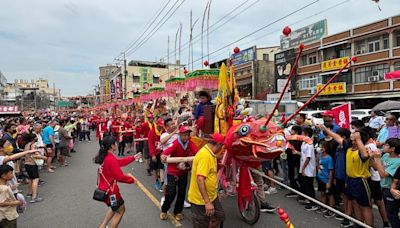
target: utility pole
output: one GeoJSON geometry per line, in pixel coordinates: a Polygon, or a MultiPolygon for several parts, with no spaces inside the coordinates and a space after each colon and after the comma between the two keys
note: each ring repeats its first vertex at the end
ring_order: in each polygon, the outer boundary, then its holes
{"type": "Polygon", "coordinates": [[[127,99],[127,72],[128,74],[127,68],[126,57],[125,52],[123,53],[124,59],[124,92],[123,99],[127,99]]]}
{"type": "Polygon", "coordinates": [[[56,96],[55,87],[55,83],[53,83],[53,97],[54,111],[56,110],[56,96]]]}

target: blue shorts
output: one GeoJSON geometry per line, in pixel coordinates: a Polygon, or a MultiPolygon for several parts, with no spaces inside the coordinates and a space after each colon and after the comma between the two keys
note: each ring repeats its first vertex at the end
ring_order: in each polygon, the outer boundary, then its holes
{"type": "Polygon", "coordinates": [[[352,178],[348,177],[346,181],[346,191],[345,193],[350,200],[356,200],[359,205],[365,207],[371,206],[371,193],[370,188],[368,182],[368,180],[363,178],[352,178]]]}
{"type": "Polygon", "coordinates": [[[268,172],[266,171],[272,170],[272,161],[270,160],[266,160],[268,161],[263,161],[262,164],[262,168],[263,172],[268,172]]]}

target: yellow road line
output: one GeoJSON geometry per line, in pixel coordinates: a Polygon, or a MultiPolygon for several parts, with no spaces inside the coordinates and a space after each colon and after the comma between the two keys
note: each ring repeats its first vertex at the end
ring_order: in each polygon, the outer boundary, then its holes
{"type": "MultiPolygon", "coordinates": [[[[141,189],[150,200],[160,209],[161,207],[160,203],[156,197],[140,182],[137,178],[135,178],[137,186],[141,189]]],[[[168,218],[171,223],[177,227],[181,227],[182,225],[172,214],[168,213],[168,218]]]]}

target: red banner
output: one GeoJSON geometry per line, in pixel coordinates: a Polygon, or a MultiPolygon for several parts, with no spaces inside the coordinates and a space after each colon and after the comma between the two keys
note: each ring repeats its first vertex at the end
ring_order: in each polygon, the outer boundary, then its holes
{"type": "Polygon", "coordinates": [[[350,130],[351,114],[351,105],[352,104],[348,103],[332,108],[332,109],[334,116],[334,118],[336,122],[340,128],[346,128],[350,130]]]}
{"type": "Polygon", "coordinates": [[[400,79],[400,70],[397,71],[389,72],[385,74],[385,80],[396,80],[400,79]]]}

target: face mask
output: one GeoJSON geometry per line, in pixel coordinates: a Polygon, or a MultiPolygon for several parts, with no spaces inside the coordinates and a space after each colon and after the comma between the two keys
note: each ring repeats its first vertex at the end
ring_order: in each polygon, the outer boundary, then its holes
{"type": "Polygon", "coordinates": [[[12,153],[14,149],[12,145],[10,145],[5,148],[4,149],[4,153],[7,154],[12,154],[12,153]]]}
{"type": "Polygon", "coordinates": [[[322,153],[322,149],[318,147],[316,150],[318,154],[319,152],[319,154],[322,153]]]}

